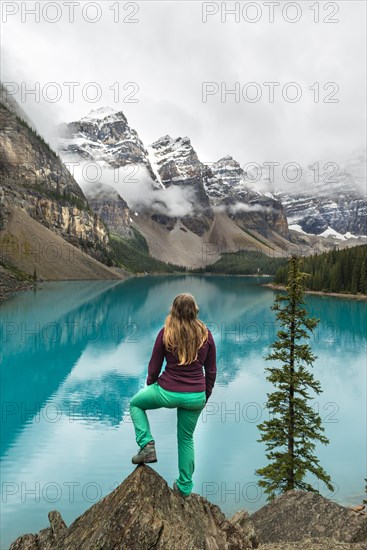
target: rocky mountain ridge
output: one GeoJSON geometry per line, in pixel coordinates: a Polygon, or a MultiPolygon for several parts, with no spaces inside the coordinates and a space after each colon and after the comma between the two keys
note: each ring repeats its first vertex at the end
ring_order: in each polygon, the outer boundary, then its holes
{"type": "MultiPolygon", "coordinates": [[[[174,139],[167,134],[151,144],[149,148],[162,184],[167,189],[174,185],[185,191],[185,198],[191,204],[190,212],[182,217],[182,222],[185,227],[200,236],[209,229],[214,217],[214,213],[211,206],[209,198],[206,192],[204,183],[206,175],[203,164],[199,160],[197,154],[193,148],[188,137],[174,139]]],[[[153,219],[165,224],[169,221],[163,214],[157,216],[153,214],[153,219]]],[[[171,221],[171,225],[177,222],[178,217],[174,217],[171,221]]]]}
{"type": "MultiPolygon", "coordinates": [[[[157,196],[151,195],[151,209],[134,207],[170,232],[176,227],[190,231],[202,238],[206,238],[212,232],[213,224],[217,214],[230,218],[241,231],[254,233],[257,239],[263,237],[267,244],[292,249],[292,244],[304,243],[311,253],[314,240],[324,244],[326,249],[343,239],[348,246],[358,244],[358,237],[365,234],[366,215],[367,205],[359,190],[364,177],[361,171],[361,155],[343,166],[340,186],[321,186],[313,188],[303,179],[292,194],[280,188],[277,181],[271,185],[266,177],[254,184],[253,174],[246,173],[237,161],[228,155],[213,163],[202,163],[188,137],[163,136],[148,146],[144,146],[136,131],[131,129],[123,113],[109,108],[103,108],[90,113],[79,121],[66,124],[62,127],[63,138],[60,143],[60,153],[65,161],[72,153],[78,157],[105,163],[110,167],[134,166],[144,168],[149,176],[152,189],[158,191],[157,196]],[[178,215],[167,212],[164,190],[176,188],[181,194],[177,195],[177,203],[186,203],[186,213],[178,215]],[[358,187],[352,189],[355,180],[358,187]],[[125,154],[120,155],[121,146],[125,154]],[[345,194],[340,192],[345,186],[345,194]]],[[[125,199],[123,190],[119,190],[120,196],[125,199]]],[[[223,235],[223,242],[228,241],[227,235],[223,235]]],[[[131,216],[134,222],[140,221],[131,216]]]]}
{"type": "MultiPolygon", "coordinates": [[[[66,124],[61,127],[60,153],[65,162],[70,158],[89,159],[106,165],[111,168],[117,167],[135,166],[146,169],[151,178],[151,188],[160,192],[155,201],[153,192],[150,212],[143,208],[144,213],[148,213],[152,219],[170,231],[179,223],[183,227],[201,237],[211,229],[216,211],[229,216],[239,227],[255,231],[267,238],[273,239],[273,231],[285,239],[290,239],[287,223],[280,201],[274,196],[251,190],[242,180],[235,185],[231,174],[232,167],[227,163],[222,166],[218,164],[212,167],[201,162],[188,137],[173,138],[167,135],[160,138],[145,148],[135,131],[130,128],[122,112],[101,109],[91,113],[79,121],[66,124]],[[179,190],[180,194],[176,197],[179,204],[186,203],[186,213],[177,216],[171,213],[164,213],[165,194],[161,191],[173,188],[179,190]],[[113,130],[116,140],[110,145],[110,135],[113,130]],[[125,153],[121,158],[120,145],[124,147],[125,153]],[[139,155],[134,154],[138,143],[139,155]],[[133,154],[126,153],[130,146],[133,154]]],[[[120,195],[124,198],[124,193],[120,190],[120,195]]]]}
{"type": "MultiPolygon", "coordinates": [[[[334,247],[336,242],[341,247],[361,244],[361,237],[350,232],[345,237],[329,229],[320,236],[311,235],[295,222],[289,227],[286,219],[294,221],[287,213],[288,202],[273,190],[261,189],[249,183],[247,175],[236,160],[229,155],[210,165],[201,162],[189,138],[175,138],[164,136],[148,146],[144,145],[137,132],[130,127],[123,112],[105,108],[92,111],[80,120],[61,125],[60,158],[17,113],[13,103],[11,108],[3,104],[1,114],[5,129],[0,138],[0,160],[1,178],[0,201],[0,226],[4,227],[10,216],[10,205],[22,210],[45,227],[98,260],[109,261],[109,231],[129,241],[139,230],[148,245],[150,254],[157,259],[182,265],[189,268],[202,267],[217,260],[226,252],[254,250],[276,257],[288,255],[292,252],[307,254],[324,251],[334,247]],[[83,188],[83,180],[73,176],[63,162],[95,163],[101,169],[102,179],[83,188]],[[129,192],[125,193],[125,186],[114,186],[115,176],[123,172],[123,183],[129,182],[129,192]]],[[[363,228],[364,206],[355,195],[354,217],[363,228]]],[[[355,179],[361,163],[358,159],[345,169],[355,179]]]]}
{"type": "Polygon", "coordinates": [[[77,245],[79,241],[84,241],[97,246],[107,246],[108,242],[107,229],[90,209],[87,201],[81,189],[60,159],[40,137],[25,123],[4,105],[0,103],[0,119],[3,130],[0,136],[1,205],[5,212],[8,204],[25,210],[35,219],[47,227],[53,229],[70,242],[77,245]]]}
{"type": "Polygon", "coordinates": [[[216,204],[225,205],[228,215],[243,227],[257,231],[261,236],[272,238],[273,231],[291,242],[291,240],[284,208],[281,201],[270,192],[261,192],[251,187],[245,172],[238,162],[229,155],[210,165],[213,176],[207,183],[207,193],[215,199],[216,204]]]}

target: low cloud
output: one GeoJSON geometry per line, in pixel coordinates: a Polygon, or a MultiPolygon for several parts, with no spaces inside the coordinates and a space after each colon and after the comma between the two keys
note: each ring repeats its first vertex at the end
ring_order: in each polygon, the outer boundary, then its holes
{"type": "Polygon", "coordinates": [[[229,205],[220,204],[212,207],[215,213],[223,213],[227,212],[231,214],[235,214],[239,212],[270,212],[273,210],[272,207],[267,207],[260,204],[251,204],[240,202],[236,202],[235,204],[229,205]]]}
{"type": "Polygon", "coordinates": [[[215,213],[222,213],[226,212],[227,208],[226,205],[221,204],[219,205],[214,205],[212,208],[215,213]]]}
{"type": "Polygon", "coordinates": [[[239,202],[229,206],[229,211],[234,214],[240,212],[271,212],[273,209],[270,207],[263,206],[259,204],[251,204],[239,202]]]}
{"type": "Polygon", "coordinates": [[[102,191],[108,193],[110,189],[111,198],[113,198],[113,190],[119,194],[127,203],[131,210],[140,212],[146,210],[172,217],[181,217],[191,214],[194,206],[197,207],[194,189],[172,185],[166,189],[152,179],[147,169],[143,165],[122,167],[118,169],[112,169],[102,162],[94,162],[82,161],[78,158],[72,161],[69,155],[66,164],[87,197],[91,198],[102,191]]]}

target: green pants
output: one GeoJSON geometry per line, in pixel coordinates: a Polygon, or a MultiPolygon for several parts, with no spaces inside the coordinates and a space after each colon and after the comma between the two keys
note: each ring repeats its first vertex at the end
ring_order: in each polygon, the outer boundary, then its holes
{"type": "Polygon", "coordinates": [[[149,442],[154,440],[151,434],[150,429],[149,422],[145,411],[149,409],[155,409],[163,407],[168,408],[177,408],[177,426],[178,458],[179,476],[176,483],[181,492],[187,495],[191,493],[193,486],[192,477],[194,470],[194,450],[193,435],[199,416],[205,405],[206,401],[206,392],[173,392],[165,390],[156,382],[155,383],[143,388],[132,397],[130,404],[130,412],[131,418],[134,424],[137,444],[142,448],[149,442]]]}

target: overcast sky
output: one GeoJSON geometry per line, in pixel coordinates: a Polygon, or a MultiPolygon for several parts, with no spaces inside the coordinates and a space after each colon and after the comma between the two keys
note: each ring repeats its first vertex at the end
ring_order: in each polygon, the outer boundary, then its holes
{"type": "MultiPolygon", "coordinates": [[[[131,126],[137,130],[144,143],[148,144],[164,135],[189,136],[202,162],[213,162],[229,153],[243,165],[248,162],[297,162],[303,164],[325,159],[336,162],[348,158],[354,149],[365,146],[366,112],[364,105],[366,80],[365,33],[366,3],[362,1],[319,2],[319,23],[313,22],[317,14],[309,8],[314,2],[298,1],[298,15],[295,6],[288,7],[284,17],[301,19],[293,23],[285,21],[282,12],[285,1],[274,7],[274,23],[270,22],[269,8],[262,1],[249,8],[247,18],[260,20],[250,24],[242,9],[246,3],[218,3],[155,1],[120,3],[120,22],[114,22],[113,2],[101,2],[100,20],[94,24],[82,18],[82,7],[86,18],[93,19],[97,12],[95,7],[80,0],[75,7],[75,22],[69,22],[69,10],[64,2],[58,2],[60,22],[47,22],[57,15],[52,5],[36,24],[33,16],[25,14],[24,7],[33,8],[34,2],[3,2],[2,25],[1,80],[34,87],[36,82],[51,96],[55,89],[47,88],[49,82],[57,82],[62,95],[58,102],[43,101],[35,102],[30,95],[22,105],[41,133],[51,140],[54,123],[75,120],[103,105],[123,110],[131,126]],[[95,103],[82,96],[81,88],[91,82],[97,82],[103,96],[95,103]],[[298,102],[285,101],[281,88],[294,81],[303,95],[298,102]],[[232,8],[236,4],[241,8],[239,21],[221,11],[221,4],[232,8]],[[221,96],[220,89],[223,82],[223,91],[235,88],[237,82],[241,92],[238,103],[233,95],[221,96]],[[64,82],[79,82],[74,103],[69,101],[69,90],[64,82]],[[273,103],[269,102],[269,89],[263,82],[278,82],[273,103]],[[203,82],[210,82],[213,94],[202,100],[203,82]],[[121,100],[116,102],[110,87],[119,82],[121,100]],[[252,98],[260,89],[262,96],[258,102],[245,101],[252,98]],[[204,9],[219,12],[207,16],[207,21],[203,22],[204,9]],[[17,8],[18,12],[5,18],[5,11],[17,8]],[[335,23],[324,23],[325,18],[340,20],[335,23]],[[320,102],[313,101],[318,86],[320,102]],[[324,103],[328,97],[339,102],[324,103]],[[124,84],[137,83],[124,90],[124,84]],[[128,102],[129,95],[138,102],[128,102]],[[325,90],[323,85],[335,82],[325,90]],[[255,81],[257,86],[245,87],[255,81]],[[22,8],[25,22],[21,22],[22,8]]],[[[288,98],[293,99],[296,88],[288,87],[288,98]]],[[[91,94],[96,88],[88,87],[91,94]]]]}

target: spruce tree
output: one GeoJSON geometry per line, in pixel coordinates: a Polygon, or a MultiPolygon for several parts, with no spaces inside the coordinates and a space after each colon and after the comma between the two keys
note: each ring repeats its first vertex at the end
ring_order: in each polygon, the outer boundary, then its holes
{"type": "Polygon", "coordinates": [[[323,433],[320,416],[307,402],[310,397],[308,390],[312,390],[317,394],[322,393],[320,384],[307,369],[317,357],[312,353],[310,345],[301,341],[310,337],[307,331],[314,331],[320,319],[307,317],[307,310],[303,307],[304,279],[308,274],[300,272],[300,258],[293,254],[289,261],[288,277],[285,295],[277,293],[272,308],[276,313],[276,318],[282,327],[277,333],[277,340],[270,346],[273,350],[264,359],[280,361],[283,365],[264,368],[268,373],[267,378],[277,389],[268,396],[266,405],[272,418],[258,425],[262,437],[256,441],[266,442],[266,456],[270,462],[267,466],[256,470],[255,474],[262,477],[258,483],[268,495],[267,500],[272,500],[275,496],[288,490],[299,489],[319,493],[313,486],[303,479],[308,471],[325,483],[329,490],[334,490],[330,477],[319,464],[318,459],[314,454],[315,444],[312,440],[317,440],[324,444],[329,442],[323,433]]]}

